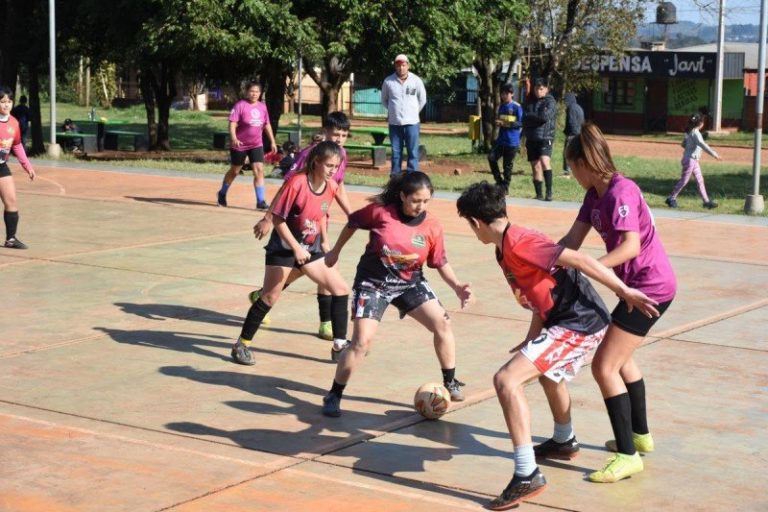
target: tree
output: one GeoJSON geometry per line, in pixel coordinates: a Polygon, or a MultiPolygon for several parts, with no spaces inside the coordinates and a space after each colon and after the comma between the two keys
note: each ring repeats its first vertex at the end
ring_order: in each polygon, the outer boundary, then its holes
{"type": "Polygon", "coordinates": [[[642,21],[647,0],[551,0],[547,2],[531,2],[530,20],[525,25],[525,43],[530,53],[529,74],[539,74],[550,78],[551,85],[556,89],[568,88],[574,90],[593,84],[597,75],[572,71],[581,60],[606,51],[617,55],[623,52],[630,37],[636,33],[638,23],[642,21]]]}
{"type": "Polygon", "coordinates": [[[462,39],[474,52],[472,63],[477,73],[478,85],[478,100],[481,107],[483,150],[488,151],[497,131],[493,122],[499,106],[499,88],[502,83],[511,79],[511,68],[518,55],[520,28],[528,13],[528,3],[520,0],[464,0],[455,4],[456,18],[462,28],[462,39]],[[508,63],[509,70],[506,76],[501,76],[505,59],[508,63]]]}

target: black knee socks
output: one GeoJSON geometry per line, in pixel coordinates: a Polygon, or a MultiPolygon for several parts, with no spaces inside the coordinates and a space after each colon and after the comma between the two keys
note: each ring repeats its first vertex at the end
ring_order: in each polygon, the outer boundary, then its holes
{"type": "Polygon", "coordinates": [[[542,191],[542,183],[544,182],[534,179],[533,182],[537,199],[541,199],[543,198],[542,191]]]}
{"type": "Polygon", "coordinates": [[[647,420],[645,390],[644,380],[641,379],[635,382],[626,384],[631,405],[631,413],[632,431],[637,434],[648,434],[649,430],[647,420]]]}
{"type": "Polygon", "coordinates": [[[346,384],[340,384],[334,379],[330,393],[334,394],[340,398],[342,397],[346,384]]]}
{"type": "Polygon", "coordinates": [[[251,305],[242,327],[241,334],[241,338],[248,340],[252,340],[259,327],[264,318],[268,313],[272,307],[262,301],[261,297],[251,305]]]}
{"type": "Polygon", "coordinates": [[[631,407],[630,398],[628,393],[622,393],[622,394],[605,399],[604,400],[612,427],[617,445],[617,452],[622,454],[633,455],[635,450],[632,438],[631,407]]]}
{"type": "Polygon", "coordinates": [[[551,200],[552,196],[552,169],[548,170],[544,170],[543,173],[544,180],[546,192],[546,198],[551,200]]]}
{"type": "Polygon", "coordinates": [[[320,322],[327,322],[332,320],[332,296],[318,293],[317,297],[319,316],[320,322]]]}
{"type": "Polygon", "coordinates": [[[8,211],[4,211],[4,221],[6,229],[6,240],[10,239],[15,237],[19,220],[19,215],[18,211],[10,212],[8,211]]]}
{"type": "Polygon", "coordinates": [[[333,334],[334,339],[346,339],[347,335],[348,321],[348,295],[341,296],[331,296],[331,300],[330,309],[333,334]]]}

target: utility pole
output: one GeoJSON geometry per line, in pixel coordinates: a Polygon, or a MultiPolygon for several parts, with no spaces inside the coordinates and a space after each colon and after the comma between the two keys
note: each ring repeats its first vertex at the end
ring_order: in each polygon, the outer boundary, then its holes
{"type": "Polygon", "coordinates": [[[49,0],[49,51],[50,59],[49,63],[50,69],[50,142],[47,153],[51,158],[59,158],[61,150],[60,146],[56,141],[56,53],[55,42],[56,38],[55,25],[55,0],[49,0]]]}
{"type": "Polygon", "coordinates": [[[764,199],[760,192],[760,169],[763,119],[763,115],[765,88],[765,63],[766,41],[766,31],[768,19],[768,0],[761,0],[760,33],[758,60],[758,91],[756,99],[756,121],[753,154],[753,187],[752,194],[746,197],[744,210],[746,214],[755,215],[764,212],[764,199]]]}
{"type": "Polygon", "coordinates": [[[716,72],[714,94],[714,114],[712,130],[716,133],[721,131],[722,121],[722,104],[723,78],[724,72],[723,68],[724,64],[724,48],[725,26],[724,20],[725,14],[725,0],[719,0],[719,13],[718,36],[716,66],[716,72]]]}

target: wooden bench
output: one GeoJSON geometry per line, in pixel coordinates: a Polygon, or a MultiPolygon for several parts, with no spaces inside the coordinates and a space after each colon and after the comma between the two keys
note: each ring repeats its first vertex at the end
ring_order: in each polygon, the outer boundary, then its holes
{"type": "Polygon", "coordinates": [[[369,151],[374,166],[380,166],[385,164],[387,159],[386,156],[386,147],[381,145],[357,144],[345,144],[344,149],[348,151],[369,151]]]}
{"type": "Polygon", "coordinates": [[[56,134],[57,140],[70,141],[75,145],[79,146],[79,147],[83,153],[92,153],[98,151],[97,136],[96,134],[92,134],[75,132],[57,132],[56,134]]]}
{"type": "Polygon", "coordinates": [[[131,138],[134,151],[144,151],[148,150],[148,140],[145,134],[138,132],[122,130],[106,130],[104,136],[104,149],[111,150],[117,150],[120,136],[131,138]]]}
{"type": "MultiPolygon", "coordinates": [[[[229,138],[229,131],[216,131],[213,135],[213,149],[227,149],[229,138]]],[[[298,131],[294,129],[286,128],[278,128],[275,133],[276,143],[280,146],[279,142],[277,139],[279,135],[287,135],[288,140],[289,140],[298,146],[299,142],[298,131]]]]}

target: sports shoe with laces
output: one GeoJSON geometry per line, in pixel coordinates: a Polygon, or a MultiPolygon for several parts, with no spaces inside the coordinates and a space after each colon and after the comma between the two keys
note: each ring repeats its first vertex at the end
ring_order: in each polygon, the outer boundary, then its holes
{"type": "Polygon", "coordinates": [[[588,475],[588,479],[593,482],[600,483],[612,483],[629,477],[642,471],[644,468],[639,452],[635,452],[633,455],[629,455],[618,453],[611,457],[603,469],[594,472],[588,475]]]}
{"type": "Polygon", "coordinates": [[[318,330],[318,337],[325,340],[330,341],[334,340],[333,334],[332,323],[330,320],[325,322],[320,322],[318,330]]]}
{"type": "Polygon", "coordinates": [[[265,201],[262,200],[257,202],[256,209],[261,210],[266,210],[269,208],[269,204],[265,201]]]}
{"type": "Polygon", "coordinates": [[[461,387],[466,385],[462,382],[461,382],[454,378],[452,382],[445,384],[446,389],[450,392],[451,401],[459,402],[464,400],[465,398],[462,392],[461,387]]]}
{"type": "Polygon", "coordinates": [[[27,248],[26,244],[25,244],[13,236],[12,238],[7,239],[4,244],[5,249],[6,248],[21,249],[27,249],[27,248]]]}
{"type": "Polygon", "coordinates": [[[234,361],[239,364],[246,365],[250,366],[255,364],[255,360],[251,351],[249,347],[245,345],[239,339],[233,346],[231,351],[231,355],[234,361]]]}
{"type": "Polygon", "coordinates": [[[220,190],[217,194],[217,202],[219,206],[223,207],[227,207],[227,202],[226,193],[220,190]]]}
{"type": "Polygon", "coordinates": [[[715,202],[710,200],[710,201],[703,202],[703,207],[707,209],[712,209],[717,208],[718,204],[715,202]]]}
{"type": "Polygon", "coordinates": [[[538,467],[532,474],[526,477],[515,475],[503,492],[495,499],[488,503],[487,508],[491,510],[501,511],[517,507],[525,499],[529,499],[540,494],[546,489],[547,485],[546,480],[538,467]]]}
{"type": "MultiPolygon", "coordinates": [[[[650,433],[646,434],[639,434],[633,433],[632,438],[635,449],[641,453],[649,453],[654,451],[655,445],[652,437],[650,433]]],[[[617,445],[615,440],[610,440],[605,443],[606,448],[610,451],[617,452],[617,445]]]]}
{"type": "Polygon", "coordinates": [[[537,458],[566,460],[571,460],[577,456],[580,448],[575,436],[570,439],[562,443],[557,442],[550,438],[546,441],[538,445],[534,445],[534,453],[537,458]]]}
{"type": "Polygon", "coordinates": [[[348,339],[344,345],[339,347],[334,343],[331,350],[331,358],[333,362],[337,362],[340,358],[343,351],[349,347],[351,343],[348,339]]]}
{"type": "MultiPolygon", "coordinates": [[[[251,304],[255,303],[260,297],[262,289],[258,289],[253,291],[249,293],[248,297],[251,304]]],[[[267,325],[271,324],[271,319],[268,313],[262,320],[261,325],[267,325]]]]}
{"type": "Polygon", "coordinates": [[[669,197],[665,199],[665,203],[671,208],[678,208],[678,205],[677,200],[669,197]]]}
{"type": "Polygon", "coordinates": [[[341,414],[340,406],[340,402],[341,398],[337,395],[333,393],[328,393],[323,399],[322,414],[329,417],[339,417],[341,414]]]}

